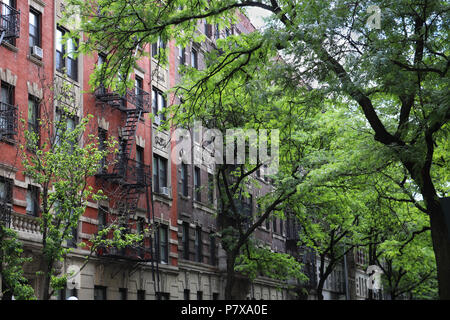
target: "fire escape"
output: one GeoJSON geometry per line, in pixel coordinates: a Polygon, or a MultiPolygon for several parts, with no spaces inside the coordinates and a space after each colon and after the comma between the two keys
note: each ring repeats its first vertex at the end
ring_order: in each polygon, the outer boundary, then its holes
{"type": "Polygon", "coordinates": [[[0,1],[0,46],[4,40],[6,40],[18,38],[20,33],[20,12],[12,7],[0,1]]]}
{"type": "MultiPolygon", "coordinates": [[[[110,197],[113,202],[113,212],[108,212],[105,222],[106,226],[114,224],[125,229],[121,233],[131,233],[133,222],[136,223],[136,230],[141,233],[148,224],[137,226],[137,210],[139,200],[145,195],[148,222],[151,221],[150,203],[151,199],[151,173],[150,166],[130,158],[132,148],[135,143],[135,134],[139,121],[144,114],[150,112],[150,94],[138,88],[133,91],[127,90],[124,96],[100,86],[94,93],[98,104],[104,107],[114,108],[121,111],[126,118],[125,123],[121,130],[122,134],[121,138],[120,151],[111,162],[114,163],[97,174],[97,177],[114,186],[118,192],[110,197]]],[[[139,244],[123,248],[109,247],[102,247],[97,250],[97,254],[102,257],[120,259],[138,263],[151,261],[153,266],[152,242],[151,235],[144,235],[143,241],[139,244]]]]}
{"type": "Polygon", "coordinates": [[[306,289],[309,292],[313,292],[317,286],[316,261],[316,256],[314,250],[303,245],[299,245],[300,238],[298,233],[301,231],[301,227],[294,214],[288,213],[286,223],[286,252],[293,256],[304,265],[303,268],[303,272],[309,279],[303,283],[295,283],[295,290],[300,298],[301,299],[305,299],[308,297],[304,295],[302,288],[306,289]]]}

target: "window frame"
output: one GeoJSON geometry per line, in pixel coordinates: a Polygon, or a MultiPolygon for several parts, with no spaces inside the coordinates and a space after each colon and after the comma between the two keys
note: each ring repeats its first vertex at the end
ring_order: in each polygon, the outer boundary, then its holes
{"type": "MultiPolygon", "coordinates": [[[[159,118],[161,122],[166,121],[166,117],[164,113],[164,112],[167,107],[167,101],[166,96],[163,91],[155,87],[152,87],[152,112],[155,117],[159,117],[159,118]]],[[[154,122],[156,125],[158,124],[154,122]]]]}
{"type": "Polygon", "coordinates": [[[217,258],[216,253],[217,255],[216,244],[216,238],[212,232],[210,235],[210,263],[212,266],[216,266],[217,264],[217,258]]]}
{"type": "Polygon", "coordinates": [[[15,111],[16,107],[14,106],[15,94],[15,86],[9,84],[9,83],[0,80],[0,111],[4,112],[3,116],[0,112],[0,132],[4,131],[4,135],[12,138],[12,134],[15,130],[15,123],[17,116],[15,111]]]}
{"type": "Polygon", "coordinates": [[[196,227],[195,232],[195,240],[194,244],[195,252],[195,261],[201,263],[203,262],[203,254],[202,235],[202,231],[201,227],[196,227]]]}
{"type": "Polygon", "coordinates": [[[7,178],[3,176],[0,176],[0,183],[4,184],[5,186],[5,194],[2,198],[0,195],[0,203],[4,203],[7,204],[12,205],[13,199],[13,187],[14,183],[12,179],[7,178]]]}
{"type": "Polygon", "coordinates": [[[165,158],[157,154],[153,154],[153,166],[152,170],[153,170],[154,192],[156,193],[160,193],[160,188],[163,187],[168,187],[168,159],[165,158]],[[161,168],[161,165],[163,165],[163,168],[161,168]],[[163,182],[163,185],[161,185],[161,182],[163,182]]]}
{"type": "Polygon", "coordinates": [[[198,70],[199,69],[198,64],[198,50],[194,48],[191,48],[191,67],[192,67],[198,70]]]}
{"type": "Polygon", "coordinates": [[[169,230],[168,226],[164,224],[160,224],[158,228],[158,259],[160,263],[164,264],[168,264],[169,260],[169,245],[168,241],[169,235],[169,230]],[[163,235],[162,231],[164,231],[163,235]]]}
{"type": "Polygon", "coordinates": [[[119,288],[118,290],[119,292],[120,300],[124,301],[128,300],[128,288],[119,288]]]}
{"type": "MultiPolygon", "coordinates": [[[[40,118],[40,99],[30,94],[28,94],[28,111],[27,122],[28,126],[27,129],[28,130],[32,129],[34,133],[38,135],[37,144],[38,144],[36,147],[40,146],[40,124],[39,126],[40,118]],[[35,117],[30,119],[30,110],[32,110],[32,116],[34,116],[35,117]],[[31,108],[30,106],[31,103],[31,108]]],[[[33,148],[36,146],[32,146],[33,148]]]]}
{"type": "Polygon", "coordinates": [[[187,222],[183,222],[182,225],[182,235],[183,253],[183,259],[188,260],[189,260],[190,251],[189,248],[189,228],[190,230],[189,223],[187,222]]]}
{"type": "MultiPolygon", "coordinates": [[[[63,43],[64,36],[70,31],[60,26],[57,26],[55,34],[56,41],[55,42],[55,67],[57,71],[61,73],[66,75],[73,80],[78,82],[78,58],[71,57],[68,48],[69,42],[63,43]],[[58,49],[58,32],[61,33],[61,39],[59,40],[62,51],[61,53],[58,49]]],[[[78,46],[76,39],[70,39],[70,43],[73,45],[71,49],[75,52],[77,50],[78,46]]]]}
{"type": "Polygon", "coordinates": [[[215,188],[214,179],[214,175],[208,172],[207,177],[208,175],[208,200],[212,206],[214,203],[214,194],[215,188]]]}
{"type": "Polygon", "coordinates": [[[200,167],[196,166],[194,166],[194,188],[193,193],[194,191],[194,197],[193,197],[195,201],[201,202],[201,171],[200,167]]]}
{"type": "Polygon", "coordinates": [[[189,178],[188,171],[188,166],[186,163],[182,162],[181,165],[181,190],[182,194],[184,197],[188,197],[189,195],[189,181],[188,176],[189,178]]]}
{"type": "Polygon", "coordinates": [[[94,300],[107,300],[107,287],[105,286],[100,286],[94,285],[94,300]],[[99,293],[100,291],[102,298],[103,299],[98,299],[98,295],[95,293],[99,293]]]}
{"type": "Polygon", "coordinates": [[[32,185],[28,185],[26,199],[27,204],[26,207],[26,211],[27,215],[35,217],[39,217],[40,209],[40,188],[36,186],[32,185]],[[29,193],[31,198],[30,199],[32,202],[33,207],[32,210],[34,211],[29,211],[28,208],[28,202],[29,198],[28,197],[29,193]]]}
{"type": "Polygon", "coordinates": [[[41,48],[42,48],[42,13],[32,7],[29,7],[29,41],[30,53],[33,47],[33,46],[37,46],[41,48]],[[31,22],[31,17],[32,15],[36,17],[36,20],[37,26],[32,25],[31,22]],[[32,26],[37,31],[37,35],[33,33],[32,35],[31,30],[32,26]]]}

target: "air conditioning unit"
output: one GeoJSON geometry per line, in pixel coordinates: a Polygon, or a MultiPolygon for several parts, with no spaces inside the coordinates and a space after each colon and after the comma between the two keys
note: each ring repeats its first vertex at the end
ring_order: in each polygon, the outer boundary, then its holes
{"type": "Polygon", "coordinates": [[[43,58],[43,49],[38,46],[37,47],[36,45],[32,47],[32,50],[31,55],[36,58],[41,59],[43,58]]]}
{"type": "Polygon", "coordinates": [[[159,190],[160,194],[165,194],[163,195],[169,196],[169,188],[167,187],[160,187],[159,190]]]}
{"type": "Polygon", "coordinates": [[[159,116],[155,116],[154,120],[155,124],[160,125],[161,121],[160,117],[159,116]]]}

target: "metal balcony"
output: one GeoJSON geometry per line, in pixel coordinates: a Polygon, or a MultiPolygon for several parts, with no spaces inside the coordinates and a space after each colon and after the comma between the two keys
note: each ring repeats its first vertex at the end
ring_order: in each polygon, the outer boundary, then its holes
{"type": "MultiPolygon", "coordinates": [[[[123,248],[115,247],[99,246],[96,251],[96,254],[100,257],[115,259],[119,259],[131,261],[136,262],[146,262],[151,261],[151,248],[150,244],[151,238],[145,234],[143,240],[139,243],[133,245],[122,247],[123,248]]],[[[125,232],[126,233],[131,231],[128,228],[125,232]]],[[[109,238],[113,235],[108,235],[109,238]]]]}
{"type": "Polygon", "coordinates": [[[18,122],[18,107],[0,101],[0,139],[2,136],[6,136],[10,138],[17,134],[18,122]]]}
{"type": "Polygon", "coordinates": [[[20,12],[12,7],[0,1],[0,39],[3,33],[3,39],[7,39],[18,38],[20,35],[20,12]]]}
{"type": "Polygon", "coordinates": [[[127,90],[125,94],[121,95],[114,91],[110,90],[106,88],[101,84],[94,92],[96,99],[101,102],[106,103],[122,111],[137,109],[145,113],[149,113],[151,104],[151,94],[137,87],[132,90],[127,90]]]}
{"type": "Polygon", "coordinates": [[[146,187],[151,185],[151,170],[149,165],[143,164],[132,159],[123,159],[119,156],[118,160],[114,165],[110,166],[97,174],[97,176],[105,179],[110,180],[129,187],[142,188],[146,187]]]}

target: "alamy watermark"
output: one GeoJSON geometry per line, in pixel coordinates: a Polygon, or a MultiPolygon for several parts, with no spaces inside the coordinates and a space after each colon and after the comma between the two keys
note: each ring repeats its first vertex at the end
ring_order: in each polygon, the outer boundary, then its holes
{"type": "Polygon", "coordinates": [[[181,163],[198,165],[203,164],[207,166],[218,164],[224,164],[235,165],[248,163],[254,165],[262,164],[265,168],[264,173],[269,175],[278,173],[279,159],[279,130],[275,129],[269,131],[265,129],[260,130],[236,128],[234,129],[227,129],[224,134],[221,130],[208,128],[202,126],[201,122],[195,120],[193,131],[179,127],[171,134],[171,141],[173,146],[171,154],[171,159],[176,165],[180,165],[181,163]]]}
{"type": "Polygon", "coordinates": [[[378,6],[374,5],[372,5],[367,8],[367,13],[371,14],[368,19],[367,18],[366,25],[371,29],[381,29],[381,10],[378,6]]]}

